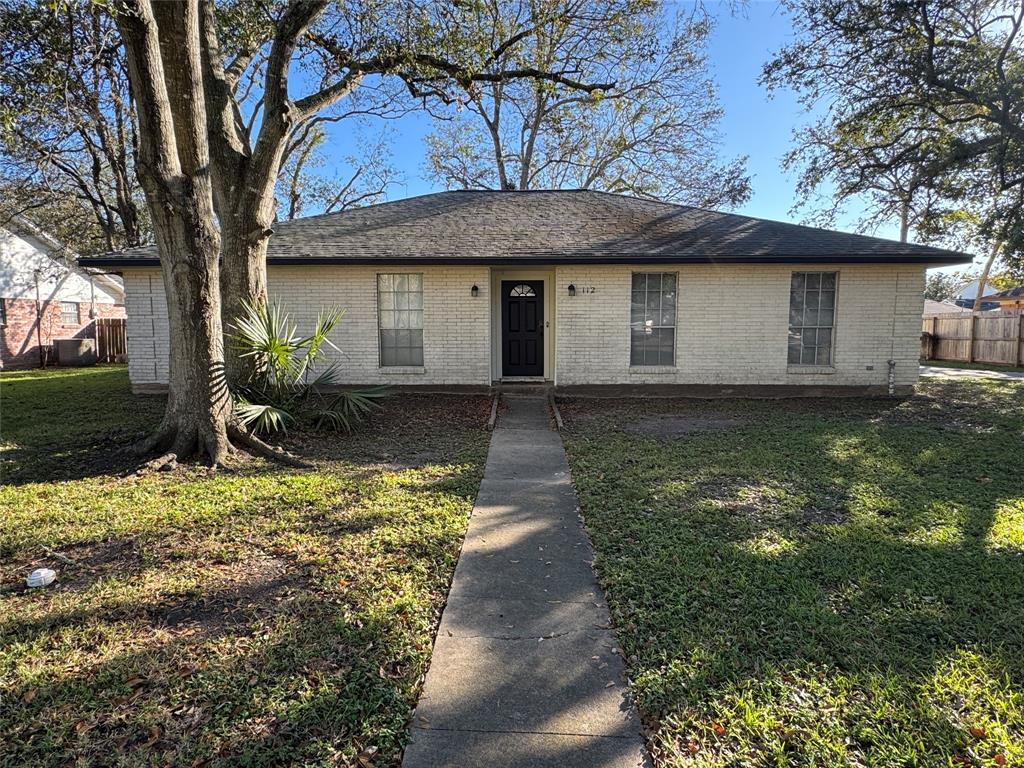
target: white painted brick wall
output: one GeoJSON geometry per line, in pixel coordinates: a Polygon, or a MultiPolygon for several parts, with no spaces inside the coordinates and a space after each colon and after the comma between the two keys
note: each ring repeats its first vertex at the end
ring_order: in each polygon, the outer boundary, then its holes
{"type": "MultiPolygon", "coordinates": [[[[629,367],[629,325],[631,274],[639,269],[628,266],[569,266],[556,268],[555,287],[556,382],[561,385],[658,383],[693,384],[759,384],[886,385],[888,358],[897,360],[897,385],[916,383],[925,268],[902,265],[808,265],[801,270],[840,271],[834,370],[830,373],[796,373],[786,366],[790,265],[698,265],[651,269],[679,274],[676,366],[654,369],[629,367]],[[570,282],[578,288],[576,297],[566,295],[570,282]]],[[[374,268],[333,266],[320,268],[270,267],[269,278],[271,297],[283,303],[303,329],[310,329],[320,308],[339,306],[347,311],[332,339],[339,346],[343,381],[353,383],[486,385],[491,381],[489,270],[485,267],[374,268]],[[377,272],[414,272],[424,274],[424,365],[421,370],[379,368],[375,277],[377,272]],[[480,289],[477,298],[469,294],[474,283],[480,289]]],[[[165,300],[159,269],[125,270],[131,380],[136,384],[166,384],[168,337],[165,300]]]]}
{"type": "MultiPolygon", "coordinates": [[[[328,356],[340,363],[342,382],[362,384],[457,384],[486,385],[490,383],[489,274],[487,267],[403,267],[387,268],[331,266],[314,269],[295,267],[269,267],[268,278],[271,300],[281,302],[297,324],[300,333],[311,330],[321,308],[342,307],[346,312],[331,338],[341,353],[328,349],[328,356]],[[424,366],[420,368],[379,368],[376,276],[378,272],[421,273],[424,278],[424,366]],[[479,296],[471,297],[472,285],[479,287],[479,296]]],[[[160,272],[156,269],[138,270],[125,270],[131,381],[135,384],[167,384],[168,335],[165,299],[160,272]]]]}
{"type": "Polygon", "coordinates": [[[558,357],[556,379],[558,385],[642,383],[683,384],[737,384],[886,385],[888,358],[897,360],[897,385],[915,384],[918,374],[920,319],[923,308],[924,268],[902,265],[801,265],[803,271],[840,271],[833,372],[827,373],[797,373],[787,366],[788,306],[792,265],[689,265],[645,270],[627,266],[567,266],[556,269],[557,310],[556,325],[558,357]],[[678,279],[676,366],[661,368],[629,367],[629,327],[631,276],[634,271],[676,272],[678,279]],[[566,295],[570,283],[578,289],[575,297],[566,295]]]}

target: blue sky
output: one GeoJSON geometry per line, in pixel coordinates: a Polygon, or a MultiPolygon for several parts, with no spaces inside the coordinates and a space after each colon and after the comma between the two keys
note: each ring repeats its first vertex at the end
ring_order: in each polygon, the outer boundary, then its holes
{"type": "MultiPolygon", "coordinates": [[[[757,81],[762,67],[772,54],[792,38],[793,30],[785,11],[773,0],[751,0],[746,7],[731,14],[726,6],[710,2],[706,5],[718,19],[707,51],[711,73],[717,85],[724,116],[720,126],[723,140],[721,151],[725,158],[748,155],[748,169],[752,176],[753,197],[736,212],[770,219],[799,222],[806,212],[792,213],[796,182],[795,174],[783,172],[781,165],[782,158],[791,145],[793,128],[810,122],[811,117],[798,102],[795,93],[778,92],[771,99],[757,81]]],[[[430,129],[430,119],[423,114],[414,114],[390,123],[394,135],[393,162],[404,177],[404,182],[394,186],[387,195],[392,199],[435,191],[441,188],[424,178],[424,138],[430,129]]],[[[856,228],[859,211],[857,205],[851,205],[837,223],[837,228],[851,231],[856,228]]],[[[878,236],[896,238],[899,230],[895,224],[875,231],[878,236]]],[[[334,151],[340,157],[351,151],[342,141],[334,145],[334,151]]]]}

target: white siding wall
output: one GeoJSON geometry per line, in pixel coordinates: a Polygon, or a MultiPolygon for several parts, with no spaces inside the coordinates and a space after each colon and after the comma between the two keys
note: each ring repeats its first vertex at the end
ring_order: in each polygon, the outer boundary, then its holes
{"type": "Polygon", "coordinates": [[[644,269],[627,266],[569,266],[556,269],[557,310],[556,325],[558,357],[556,379],[557,385],[644,383],[675,384],[737,384],[886,385],[889,358],[897,360],[897,385],[914,384],[918,375],[920,320],[923,304],[924,268],[904,265],[800,266],[799,270],[839,271],[834,367],[830,372],[798,373],[787,366],[788,311],[791,265],[698,265],[644,269]],[[676,366],[654,369],[629,366],[629,335],[631,275],[634,271],[676,272],[678,276],[676,366]],[[576,285],[577,296],[567,297],[568,284],[576,285]]]}
{"type": "Polygon", "coordinates": [[[39,270],[39,298],[43,301],[61,301],[89,303],[94,295],[96,303],[114,304],[121,302],[121,297],[105,289],[98,278],[94,293],[90,286],[90,279],[79,270],[72,268],[61,259],[51,258],[46,245],[31,237],[25,236],[0,228],[0,298],[36,300],[36,270],[39,270]]]}
{"type": "MultiPolygon", "coordinates": [[[[271,298],[282,303],[298,324],[300,333],[311,329],[321,308],[340,307],[347,311],[331,338],[342,352],[327,351],[340,363],[342,380],[349,383],[372,384],[489,385],[490,379],[489,273],[487,267],[319,267],[269,267],[268,275],[271,298]],[[376,277],[378,272],[421,273],[424,279],[424,366],[420,368],[379,368],[376,277]],[[479,296],[471,297],[472,285],[479,287],[479,296]]],[[[167,384],[168,335],[165,298],[160,273],[157,269],[129,269],[124,271],[127,294],[130,374],[133,385],[167,384]]]]}
{"type": "MultiPolygon", "coordinates": [[[[916,383],[925,268],[904,265],[808,266],[799,269],[840,271],[834,364],[830,372],[798,372],[787,366],[787,332],[791,265],[658,267],[649,271],[675,271],[679,277],[676,366],[654,369],[629,367],[629,325],[631,273],[640,270],[627,266],[572,266],[556,268],[552,287],[557,296],[553,329],[556,341],[556,384],[742,384],[887,385],[887,359],[897,360],[897,385],[916,383]],[[577,296],[567,297],[568,284],[577,286],[577,296]]],[[[347,311],[334,336],[345,382],[359,383],[487,385],[491,380],[491,282],[487,267],[373,268],[369,267],[269,268],[271,297],[283,302],[303,329],[310,328],[320,307],[341,306],[347,311]],[[422,369],[390,369],[378,367],[376,272],[413,272],[424,274],[424,365],[422,369]],[[469,294],[474,283],[480,289],[477,298],[469,294]]],[[[165,300],[159,270],[125,270],[131,381],[137,385],[166,384],[168,338],[165,300]]]]}

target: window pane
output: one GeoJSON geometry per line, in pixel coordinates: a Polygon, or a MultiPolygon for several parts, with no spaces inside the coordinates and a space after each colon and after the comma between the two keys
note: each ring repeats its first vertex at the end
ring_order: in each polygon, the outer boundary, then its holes
{"type": "Polygon", "coordinates": [[[817,365],[827,365],[831,364],[831,343],[829,338],[824,343],[817,347],[817,365]]]}
{"type": "Polygon", "coordinates": [[[674,365],[675,347],[676,302],[677,276],[671,273],[633,273],[631,282],[632,286],[630,310],[631,344],[630,365],[674,365]]]}
{"type": "Polygon", "coordinates": [[[663,328],[661,331],[660,356],[659,365],[672,365],[674,361],[675,329],[671,328],[663,328]]]}
{"type": "Polygon", "coordinates": [[[387,366],[422,365],[423,356],[422,343],[423,308],[422,276],[417,274],[394,274],[390,275],[378,275],[378,299],[380,351],[380,365],[387,366]]]}
{"type": "Polygon", "coordinates": [[[793,272],[791,279],[791,288],[789,322],[789,335],[787,343],[787,360],[789,364],[808,364],[826,365],[831,364],[831,350],[835,311],[837,272],[793,272]]]}

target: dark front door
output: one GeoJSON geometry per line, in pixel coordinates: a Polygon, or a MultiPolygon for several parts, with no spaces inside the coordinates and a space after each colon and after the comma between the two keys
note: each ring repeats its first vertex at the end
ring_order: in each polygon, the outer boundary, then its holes
{"type": "Polygon", "coordinates": [[[544,328],[543,307],[543,281],[502,281],[502,376],[544,376],[543,332],[544,328]]]}

